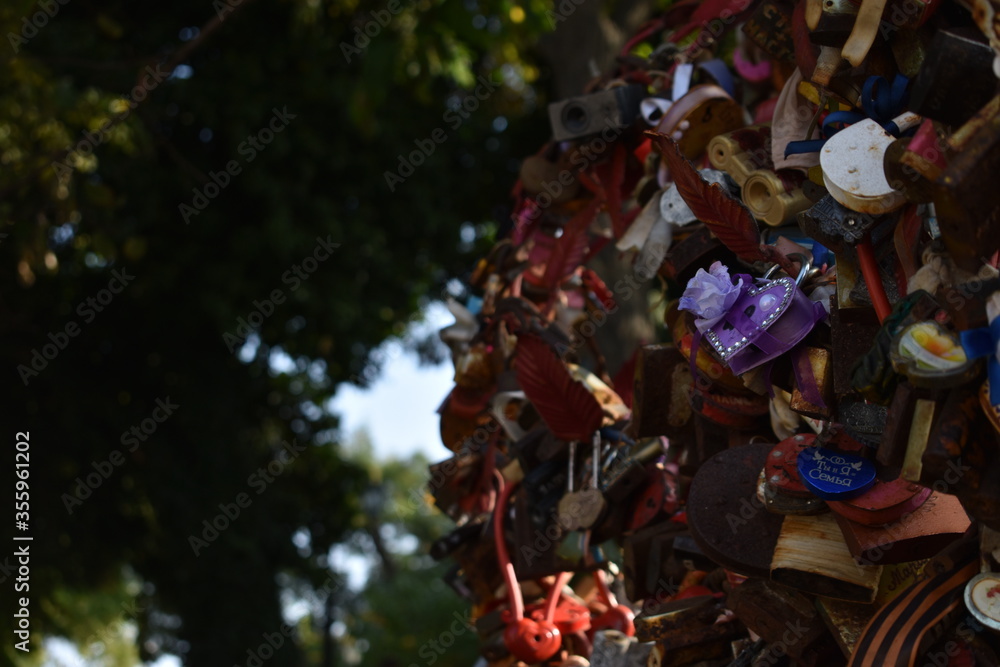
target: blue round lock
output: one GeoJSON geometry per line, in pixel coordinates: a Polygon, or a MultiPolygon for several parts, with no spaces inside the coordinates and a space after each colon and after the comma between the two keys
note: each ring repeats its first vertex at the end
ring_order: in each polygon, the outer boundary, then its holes
{"type": "Polygon", "coordinates": [[[876,476],[875,466],[871,461],[852,454],[840,452],[820,447],[802,450],[797,457],[797,468],[803,485],[819,498],[826,500],[842,500],[851,498],[861,494],[874,484],[876,476]]]}

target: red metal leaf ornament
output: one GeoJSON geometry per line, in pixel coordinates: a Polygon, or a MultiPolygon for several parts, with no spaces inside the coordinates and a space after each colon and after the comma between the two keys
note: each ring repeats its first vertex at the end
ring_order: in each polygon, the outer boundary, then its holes
{"type": "Polygon", "coordinates": [[[523,333],[518,335],[515,364],[517,379],[522,389],[550,430],[561,440],[589,441],[593,434],[602,424],[603,412],[596,398],[579,382],[573,379],[565,364],[554,351],[537,335],[523,333]]]}
{"type": "Polygon", "coordinates": [[[590,225],[597,213],[600,203],[597,199],[593,199],[566,223],[548,259],[541,284],[549,288],[555,288],[570,274],[578,268],[586,255],[590,244],[589,231],[590,225]]]}
{"type": "Polygon", "coordinates": [[[684,157],[675,141],[665,134],[647,132],[656,142],[668,166],[670,175],[683,199],[698,219],[705,223],[720,241],[740,258],[750,262],[757,261],[776,263],[790,275],[796,275],[796,268],[794,263],[774,247],[761,243],[758,225],[749,210],[739,201],[731,196],[718,184],[705,181],[691,163],[684,157]]]}

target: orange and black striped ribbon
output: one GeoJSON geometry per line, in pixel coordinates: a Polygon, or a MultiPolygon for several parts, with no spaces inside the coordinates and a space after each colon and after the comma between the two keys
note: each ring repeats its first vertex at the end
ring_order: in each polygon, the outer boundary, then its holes
{"type": "Polygon", "coordinates": [[[964,585],[978,572],[978,563],[975,558],[961,561],[957,567],[911,585],[907,590],[889,602],[871,619],[854,650],[849,667],[913,667],[926,647],[923,643],[925,635],[963,604],[964,585]]]}

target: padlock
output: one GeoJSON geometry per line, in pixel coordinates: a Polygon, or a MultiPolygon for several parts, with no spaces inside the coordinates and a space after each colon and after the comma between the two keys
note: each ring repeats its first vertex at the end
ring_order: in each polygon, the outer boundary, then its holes
{"type": "Polygon", "coordinates": [[[671,601],[658,606],[653,613],[643,613],[635,618],[636,640],[642,642],[672,640],[676,647],[688,646],[695,642],[689,642],[689,637],[702,627],[713,625],[720,615],[724,615],[724,604],[711,595],[703,595],[671,601]]]}
{"type": "Polygon", "coordinates": [[[780,442],[769,452],[758,483],[758,498],[767,510],[776,514],[797,514],[808,515],[828,511],[825,503],[810,492],[802,483],[797,466],[798,454],[813,445],[816,439],[815,435],[797,434],[780,442]]]}
{"type": "MultiPolygon", "coordinates": [[[[837,253],[837,285],[838,301],[841,308],[873,305],[877,310],[889,311],[889,303],[900,297],[896,276],[896,254],[890,239],[898,216],[856,212],[839,202],[831,195],[822,199],[810,209],[799,214],[799,225],[806,234],[837,253]],[[862,271],[851,270],[855,266],[862,271]]],[[[879,170],[884,169],[880,160],[879,170]]]]}
{"type": "Polygon", "coordinates": [[[924,570],[931,559],[920,559],[894,564],[886,564],[883,568],[883,573],[876,596],[875,604],[881,606],[886,604],[903,594],[906,589],[924,578],[924,570]]]}
{"type": "Polygon", "coordinates": [[[511,443],[509,451],[513,453],[523,470],[531,470],[541,464],[561,455],[566,451],[567,443],[556,438],[546,426],[542,424],[535,427],[528,431],[519,439],[511,443]]]}
{"type": "Polygon", "coordinates": [[[972,27],[937,30],[929,47],[927,56],[913,84],[907,108],[916,113],[952,125],[962,125],[988,103],[995,93],[998,83],[993,72],[994,53],[980,31],[972,27]]]}
{"type": "Polygon", "coordinates": [[[647,477],[641,492],[637,493],[629,507],[629,521],[628,530],[633,532],[656,522],[673,516],[679,505],[679,484],[677,478],[677,465],[658,462],[645,467],[647,477]]]}
{"type": "Polygon", "coordinates": [[[771,580],[804,592],[848,601],[869,603],[873,601],[881,574],[881,565],[859,565],[852,556],[835,518],[829,514],[813,516],[784,516],[780,535],[775,546],[770,575],[771,580]]]}
{"type": "Polygon", "coordinates": [[[978,489],[972,490],[959,488],[960,497],[963,505],[967,512],[984,526],[994,530],[1000,529],[1000,457],[994,456],[981,472],[978,489]]]}
{"type": "MultiPolygon", "coordinates": [[[[872,119],[865,119],[855,123],[831,137],[823,146],[820,152],[820,162],[823,172],[823,180],[831,196],[841,204],[858,213],[884,215],[898,209],[906,203],[905,196],[892,188],[885,176],[884,155],[894,139],[879,123],[872,119]]],[[[908,112],[893,119],[892,123],[902,132],[918,125],[923,118],[915,114],[908,112]]]]}
{"type": "Polygon", "coordinates": [[[476,430],[489,423],[490,418],[486,412],[490,395],[489,388],[472,388],[455,385],[438,410],[441,417],[440,424],[440,436],[443,445],[452,451],[457,453],[467,439],[475,434],[476,430]]]}
{"type": "MultiPolygon", "coordinates": [[[[929,203],[933,200],[935,193],[935,183],[946,167],[951,154],[944,126],[928,118],[922,123],[913,137],[902,137],[894,142],[885,153],[884,166],[887,179],[894,189],[902,191],[911,202],[929,203]]],[[[936,239],[940,234],[937,225],[935,212],[933,228],[930,235],[936,239]]]]}
{"type": "Polygon", "coordinates": [[[837,418],[847,434],[854,439],[872,448],[877,448],[882,438],[887,418],[887,407],[868,402],[856,393],[845,394],[837,403],[837,418]]]}
{"type": "Polygon", "coordinates": [[[783,61],[789,63],[795,63],[795,49],[792,31],[792,4],[783,0],[766,0],[755,7],[753,13],[743,25],[742,30],[753,43],[769,55],[776,61],[783,61]]]}
{"type": "Polygon", "coordinates": [[[583,566],[587,557],[589,548],[589,533],[577,530],[570,530],[564,532],[558,543],[556,551],[556,555],[561,562],[575,566],[583,566]]]}
{"type": "Polygon", "coordinates": [[[694,159],[702,154],[713,137],[736,129],[745,125],[742,109],[722,87],[711,84],[700,84],[693,87],[677,100],[663,116],[657,126],[656,131],[673,137],[677,142],[683,155],[689,159],[694,159]]]}
{"type": "Polygon", "coordinates": [[[822,5],[822,12],[815,24],[810,26],[809,38],[812,43],[829,47],[842,47],[847,40],[853,30],[858,13],[859,3],[848,0],[823,0],[822,5]]]}
{"type": "Polygon", "coordinates": [[[995,181],[988,176],[1000,169],[1000,96],[996,96],[949,138],[948,147],[954,154],[935,184],[934,201],[942,236],[951,257],[959,267],[971,272],[977,271],[984,259],[1000,248],[1000,198],[995,197],[995,181]]]}
{"type": "MultiPolygon", "coordinates": [[[[684,227],[696,221],[696,217],[678,191],[676,184],[671,184],[663,193],[659,203],[660,217],[674,227],[684,227]]],[[[726,175],[721,171],[710,169],[703,169],[698,172],[708,183],[717,183],[722,187],[729,189],[726,179],[726,175]]]]}
{"type": "Polygon", "coordinates": [[[837,514],[855,523],[875,527],[901,521],[916,511],[931,496],[931,489],[907,481],[901,478],[886,481],[876,478],[875,483],[863,494],[848,499],[837,501],[827,501],[829,508],[837,514]]]}
{"type": "Polygon", "coordinates": [[[679,535],[674,539],[673,548],[674,555],[685,569],[685,575],[682,579],[681,590],[686,579],[694,572],[710,570],[716,566],[714,560],[705,553],[694,539],[690,531],[679,535]]]}
{"type": "Polygon", "coordinates": [[[568,165],[561,165],[551,161],[540,155],[526,157],[522,162],[519,174],[519,179],[523,185],[526,192],[532,195],[538,195],[544,192],[550,197],[552,204],[564,204],[575,199],[580,188],[579,182],[573,176],[567,184],[563,175],[568,165]]]}
{"type": "MultiPolygon", "coordinates": [[[[836,362],[833,369],[833,392],[839,396],[846,396],[854,391],[852,385],[853,375],[851,371],[855,364],[870,351],[879,331],[878,321],[874,320],[874,311],[868,307],[859,314],[858,309],[841,307],[838,295],[835,291],[830,297],[830,337],[831,353],[836,362]],[[861,320],[851,321],[850,317],[857,317],[861,320]]],[[[839,280],[840,266],[837,270],[839,280]]]]}
{"type": "Polygon", "coordinates": [[[596,134],[608,129],[618,131],[631,125],[639,115],[641,101],[645,96],[644,87],[635,83],[564,100],[549,104],[548,112],[554,140],[558,142],[581,138],[596,134]]]}
{"type": "Polygon", "coordinates": [[[597,630],[610,629],[618,631],[629,637],[635,636],[634,613],[628,605],[620,604],[608,586],[603,569],[596,569],[594,573],[594,581],[596,585],[598,601],[604,606],[605,610],[591,619],[590,628],[587,635],[592,638],[597,630]]]}
{"type": "Polygon", "coordinates": [[[971,523],[957,496],[932,492],[924,501],[898,519],[881,526],[864,525],[835,512],[834,516],[849,550],[857,563],[885,565],[895,564],[932,557],[961,537],[969,527],[971,523]]]}
{"type": "Polygon", "coordinates": [[[474,452],[464,452],[464,454],[429,466],[431,481],[428,485],[436,506],[444,513],[456,521],[468,515],[469,503],[464,501],[469,499],[474,490],[483,461],[482,455],[474,452]]]}
{"type": "Polygon", "coordinates": [[[666,600],[676,592],[676,582],[680,581],[679,574],[683,571],[683,567],[673,556],[674,539],[687,531],[683,524],[671,522],[662,522],[645,527],[623,537],[624,562],[623,567],[625,590],[627,598],[632,601],[649,600],[666,600]]]}
{"type": "MultiPolygon", "coordinates": [[[[968,359],[956,336],[934,320],[923,320],[899,326],[888,351],[894,371],[906,377],[908,384],[914,385],[912,415],[901,475],[906,479],[919,482],[930,487],[950,473],[956,459],[965,459],[970,466],[982,466],[986,463],[984,449],[968,437],[975,416],[983,416],[978,403],[978,385],[971,382],[976,376],[978,364],[975,360],[968,359]]],[[[974,472],[954,481],[965,488],[976,489],[978,473],[974,472]]],[[[901,411],[909,412],[909,406],[897,404],[901,411]]]]}
{"type": "Polygon", "coordinates": [[[987,433],[989,427],[979,404],[978,387],[966,385],[952,390],[941,403],[921,456],[920,482],[932,487],[936,484],[945,483],[950,493],[959,494],[978,489],[981,481],[981,476],[996,448],[996,442],[986,441],[980,434],[987,433]]]}
{"type": "Polygon", "coordinates": [[[896,386],[891,403],[888,407],[888,417],[886,421],[881,440],[878,444],[877,460],[885,466],[895,469],[901,469],[906,455],[914,410],[918,396],[918,390],[905,382],[899,382],[896,386]]]}
{"type": "MultiPolygon", "coordinates": [[[[698,425],[710,422],[732,430],[758,432],[770,414],[767,398],[761,395],[743,392],[737,393],[714,387],[698,376],[688,388],[690,406],[695,415],[696,437],[698,436],[698,425]]],[[[714,453],[714,448],[698,449],[702,460],[714,453]]],[[[725,436],[724,441],[731,440],[725,436]]]]}
{"type": "Polygon", "coordinates": [[[831,652],[830,658],[836,660],[838,664],[844,664],[844,660],[850,658],[856,645],[870,621],[878,610],[877,605],[846,601],[823,597],[816,597],[815,602],[818,613],[829,631],[840,651],[840,655],[831,652]]]}
{"type": "Polygon", "coordinates": [[[610,467],[601,474],[600,488],[604,497],[611,503],[622,503],[645,484],[648,478],[647,465],[663,455],[665,451],[661,438],[654,438],[647,441],[643,441],[635,444],[627,455],[616,457],[612,462],[610,467]]]}
{"type": "Polygon", "coordinates": [[[773,169],[773,163],[771,157],[771,125],[766,123],[735,130],[715,137],[708,143],[707,152],[712,166],[727,173],[739,187],[743,188],[748,178],[755,172],[762,169],[773,169]]]}
{"type": "Polygon", "coordinates": [[[772,449],[772,445],[764,442],[731,448],[717,454],[701,465],[692,481],[688,494],[687,519],[692,536],[703,553],[716,563],[734,572],[747,576],[768,577],[775,548],[781,528],[783,517],[766,511],[757,497],[756,490],[758,475],[772,449]]]}
{"type": "Polygon", "coordinates": [[[723,603],[717,601],[711,596],[701,596],[670,603],[661,608],[656,616],[648,616],[643,619],[644,626],[641,631],[637,617],[637,637],[641,642],[645,637],[655,642],[647,664],[657,667],[679,667],[700,660],[711,660],[731,656],[730,646],[732,641],[745,635],[746,630],[735,616],[726,613],[723,603]]]}
{"type": "Polygon", "coordinates": [[[727,605],[749,629],[769,644],[781,644],[786,654],[805,663],[814,662],[825,652],[832,648],[833,642],[825,625],[819,616],[812,601],[802,593],[773,582],[761,579],[749,579],[734,588],[727,599],[727,605]]]}
{"type": "Polygon", "coordinates": [[[465,543],[452,552],[451,557],[458,565],[459,569],[450,571],[443,579],[460,595],[471,598],[477,604],[493,599],[495,590],[502,584],[502,577],[496,566],[497,553],[492,540],[486,539],[465,543]]]}
{"type": "Polygon", "coordinates": [[[549,461],[529,471],[512,500],[516,509],[512,525],[515,548],[513,552],[514,564],[519,577],[525,580],[537,579],[579,567],[580,563],[560,558],[559,550],[565,539],[566,532],[559,523],[557,511],[558,503],[565,491],[567,482],[565,464],[555,461],[549,461]]]}
{"type": "Polygon", "coordinates": [[[671,345],[644,345],[637,350],[630,431],[635,438],[644,438],[662,436],[681,437],[693,435],[692,411],[687,397],[687,390],[692,381],[688,362],[676,347],[671,345]]]}
{"type": "Polygon", "coordinates": [[[813,204],[801,188],[807,176],[802,172],[790,169],[775,171],[768,169],[761,169],[751,173],[743,185],[742,199],[756,218],[771,226],[776,227],[795,220],[797,214],[810,208],[813,204]]]}
{"type": "MultiPolygon", "coordinates": [[[[816,446],[799,452],[797,459],[797,467],[802,484],[811,492],[818,497],[828,501],[847,500],[865,493],[873,484],[876,478],[876,469],[874,463],[855,452],[833,449],[821,446],[816,446]]],[[[863,451],[863,446],[858,443],[857,447],[863,451]]]]}
{"type": "MultiPolygon", "coordinates": [[[[851,378],[851,387],[873,402],[886,405],[892,401],[896,386],[901,380],[905,379],[895,367],[898,362],[894,361],[892,349],[897,337],[903,329],[912,325],[919,321],[944,319],[939,302],[922,290],[917,290],[897,301],[890,315],[886,317],[871,342],[869,350],[855,360],[850,370],[851,378]]],[[[935,389],[939,383],[931,381],[927,390],[935,389]]]]}
{"type": "Polygon", "coordinates": [[[616,630],[599,630],[595,633],[590,662],[590,667],[625,667],[628,651],[634,639],[616,630]]]}
{"type": "Polygon", "coordinates": [[[486,521],[473,521],[460,526],[444,536],[431,543],[429,553],[434,560],[439,561],[447,557],[462,545],[476,541],[482,538],[486,529],[486,521]]]}
{"type": "Polygon", "coordinates": [[[796,412],[817,419],[830,419],[835,404],[833,390],[833,366],[831,352],[824,348],[810,346],[804,349],[804,363],[808,363],[809,375],[802,374],[808,382],[810,378],[813,384],[808,392],[820,396],[823,402],[823,406],[812,403],[805,398],[801,387],[796,386],[792,392],[789,407],[796,412]]]}
{"type": "Polygon", "coordinates": [[[544,661],[555,655],[562,643],[561,633],[553,621],[554,610],[563,586],[569,578],[569,573],[560,573],[551,588],[545,606],[545,611],[541,618],[532,618],[525,615],[525,608],[515,569],[509,557],[505,539],[504,523],[508,502],[516,488],[516,483],[506,483],[498,495],[493,515],[493,527],[497,561],[507,587],[508,603],[505,620],[507,627],[503,632],[504,642],[508,650],[519,659],[528,662],[544,661]]]}
{"type": "Polygon", "coordinates": [[[560,525],[567,531],[592,529],[597,524],[607,508],[607,501],[600,489],[599,476],[601,435],[595,432],[592,444],[593,448],[591,459],[592,468],[589,487],[574,491],[576,442],[571,443],[570,448],[567,492],[559,502],[558,515],[560,525]]]}
{"type": "Polygon", "coordinates": [[[716,260],[728,266],[735,266],[736,256],[713,235],[707,227],[702,226],[681,240],[677,240],[670,248],[661,269],[661,273],[666,277],[674,280],[684,286],[696,273],[698,269],[710,265],[716,260]]]}

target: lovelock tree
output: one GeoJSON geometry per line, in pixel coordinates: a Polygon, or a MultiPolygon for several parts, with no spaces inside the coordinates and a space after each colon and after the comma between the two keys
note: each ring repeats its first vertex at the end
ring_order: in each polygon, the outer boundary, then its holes
{"type": "MultiPolygon", "coordinates": [[[[503,203],[518,161],[548,136],[543,105],[532,89],[540,70],[520,58],[526,44],[555,25],[545,2],[413,3],[221,0],[144,4],[15,0],[0,8],[3,65],[0,72],[0,315],[3,392],[12,429],[31,432],[31,624],[34,653],[27,657],[5,642],[8,659],[38,659],[41,637],[66,636],[88,650],[120,649],[124,627],[135,624],[140,657],[175,652],[191,665],[245,664],[266,637],[281,630],[281,589],[330,593],[329,548],[363,526],[364,470],[342,458],[335,444],[336,419],[322,409],[338,382],[371,377],[371,350],[470,266],[494,230],[483,202],[503,203]],[[308,535],[308,550],[292,544],[294,534],[308,535]],[[464,220],[477,239],[458,235],[464,220]]],[[[298,664],[300,651],[287,641],[268,664],[298,664]]]]}

